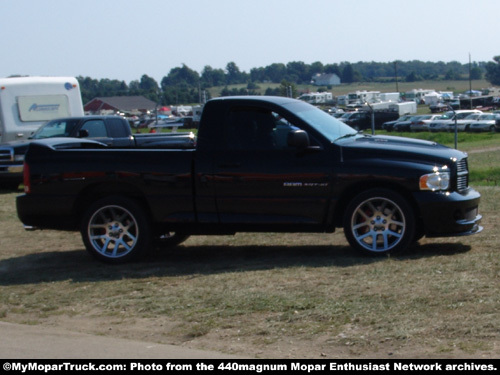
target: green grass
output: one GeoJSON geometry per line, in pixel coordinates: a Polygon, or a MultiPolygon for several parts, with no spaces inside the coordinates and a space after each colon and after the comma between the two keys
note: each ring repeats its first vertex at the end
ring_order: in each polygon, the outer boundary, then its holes
{"type": "MultiPolygon", "coordinates": [[[[396,82],[357,82],[350,84],[342,84],[338,86],[333,86],[327,90],[335,96],[345,95],[352,92],[365,90],[368,91],[393,92],[406,92],[415,89],[433,89],[437,91],[452,91],[456,93],[461,93],[469,90],[469,80],[456,80],[450,81],[442,80],[440,81],[399,82],[396,86],[396,82]]],[[[492,86],[487,80],[472,80],[472,90],[479,90],[492,86]]],[[[263,95],[268,87],[273,89],[281,86],[277,83],[257,83],[259,89],[255,90],[263,95]]],[[[319,87],[311,85],[297,85],[298,92],[313,92],[318,91],[319,87]]],[[[213,87],[208,89],[212,97],[218,97],[225,86],[213,87]]],[[[234,88],[239,89],[246,88],[246,84],[228,85],[229,90],[234,88]]]]}

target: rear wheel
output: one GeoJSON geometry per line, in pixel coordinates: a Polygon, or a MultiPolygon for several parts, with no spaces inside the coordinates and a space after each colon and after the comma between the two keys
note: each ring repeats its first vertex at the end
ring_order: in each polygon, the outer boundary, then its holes
{"type": "Polygon", "coordinates": [[[124,197],[107,197],[96,202],[91,205],[84,215],[81,225],[81,232],[82,238],[87,250],[95,257],[102,261],[109,263],[121,263],[137,259],[145,255],[149,248],[151,235],[149,222],[148,218],[143,209],[138,203],[131,199],[124,197]]]}
{"type": "Polygon", "coordinates": [[[402,196],[394,191],[386,189],[373,189],[357,195],[350,203],[347,208],[344,220],[344,233],[351,246],[361,252],[367,254],[377,255],[400,252],[408,247],[414,239],[416,225],[412,208],[402,196]]]}

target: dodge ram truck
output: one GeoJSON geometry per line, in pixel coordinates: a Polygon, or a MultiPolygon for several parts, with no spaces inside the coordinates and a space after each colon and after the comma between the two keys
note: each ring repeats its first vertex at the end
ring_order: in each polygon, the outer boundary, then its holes
{"type": "Polygon", "coordinates": [[[164,134],[132,134],[130,126],[127,120],[119,116],[83,116],[54,119],[44,124],[26,140],[11,141],[0,145],[0,187],[17,187],[22,181],[22,173],[24,156],[30,143],[36,140],[58,137],[85,138],[99,141],[111,147],[118,148],[130,148],[141,147],[145,145],[162,144],[168,143],[170,147],[191,147],[194,143],[194,135],[185,133],[164,134]]]}
{"type": "Polygon", "coordinates": [[[27,228],[70,230],[80,231],[86,249],[101,261],[118,263],[140,258],[153,247],[177,245],[193,234],[233,234],[237,232],[332,232],[341,227],[351,247],[367,254],[388,254],[404,250],[424,236],[431,237],[470,235],[481,231],[479,210],[480,194],[469,186],[467,154],[432,142],[398,137],[364,135],[310,104],[288,97],[248,97],[214,98],[206,103],[200,121],[196,147],[188,149],[150,148],[116,149],[87,139],[67,144],[62,140],[37,141],[31,144],[25,158],[24,177],[25,193],[17,197],[18,216],[27,228]]]}

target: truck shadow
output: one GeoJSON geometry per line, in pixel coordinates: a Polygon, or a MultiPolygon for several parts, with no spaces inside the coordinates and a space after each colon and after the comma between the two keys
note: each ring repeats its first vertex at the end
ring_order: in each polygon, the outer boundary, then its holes
{"type": "Polygon", "coordinates": [[[416,245],[402,255],[394,256],[370,257],[359,255],[347,246],[180,246],[173,249],[163,250],[157,249],[140,262],[118,265],[107,265],[96,260],[84,250],[80,249],[57,252],[45,252],[0,260],[0,285],[4,286],[63,281],[68,280],[75,282],[96,282],[126,279],[142,279],[152,277],[161,277],[193,275],[206,275],[233,272],[243,272],[298,267],[327,267],[343,269],[354,266],[390,260],[395,261],[404,261],[439,256],[450,256],[466,252],[472,248],[468,245],[443,243],[439,244],[416,245]]]}

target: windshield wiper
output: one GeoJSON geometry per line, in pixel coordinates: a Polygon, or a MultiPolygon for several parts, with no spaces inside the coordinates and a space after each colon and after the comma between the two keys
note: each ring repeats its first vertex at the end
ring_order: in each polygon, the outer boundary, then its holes
{"type": "Polygon", "coordinates": [[[339,137],[334,140],[335,141],[337,141],[341,139],[348,138],[358,135],[362,134],[363,131],[359,131],[355,133],[349,133],[339,137]]]}

